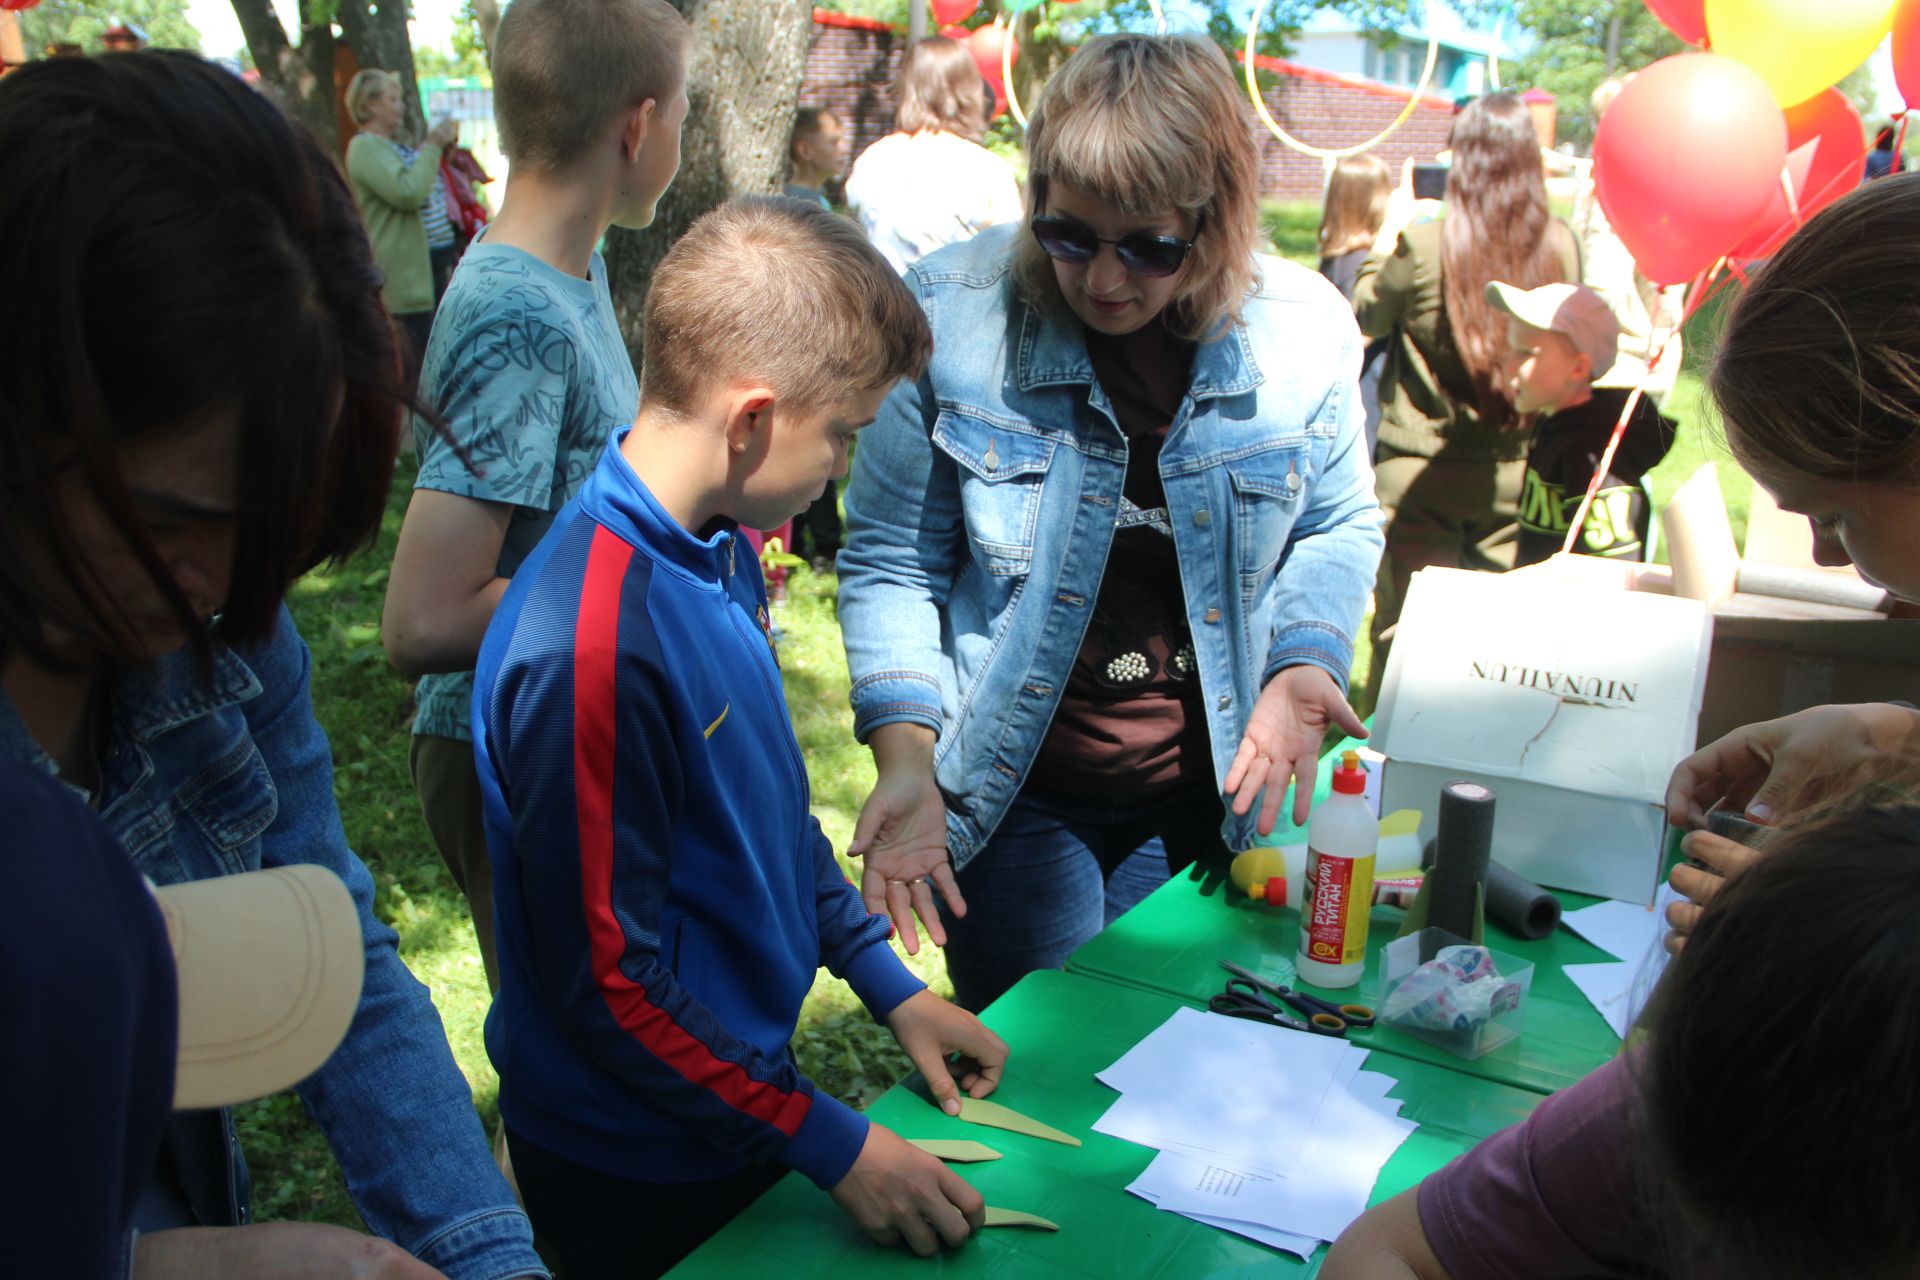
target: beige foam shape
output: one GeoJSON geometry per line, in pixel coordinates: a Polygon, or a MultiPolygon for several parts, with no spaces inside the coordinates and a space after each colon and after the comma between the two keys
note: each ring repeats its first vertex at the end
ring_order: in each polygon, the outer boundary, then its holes
{"type": "Polygon", "coordinates": [[[992,1101],[962,1096],[960,1100],[961,1108],[959,1118],[970,1123],[998,1128],[1076,1147],[1081,1146],[1081,1140],[992,1101]]]}

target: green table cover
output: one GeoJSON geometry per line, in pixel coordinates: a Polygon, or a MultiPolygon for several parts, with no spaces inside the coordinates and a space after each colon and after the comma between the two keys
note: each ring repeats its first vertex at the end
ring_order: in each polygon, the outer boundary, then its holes
{"type": "MultiPolygon", "coordinates": [[[[1036,1213],[1060,1224],[1058,1234],[1011,1228],[984,1231],[960,1249],[928,1259],[874,1245],[858,1232],[827,1195],[799,1175],[791,1174],[671,1273],[680,1280],[778,1275],[853,1280],[867,1276],[1177,1278],[1311,1276],[1325,1250],[1307,1264],[1238,1236],[1159,1210],[1124,1189],[1154,1157],[1155,1151],[1093,1132],[1090,1127],[1118,1095],[1093,1078],[1172,1014],[1178,1003],[1168,996],[1069,973],[1046,971],[1028,975],[982,1015],[1014,1050],[1010,1069],[994,1099],[1084,1140],[1078,1148],[963,1123],[932,1108],[918,1075],[887,1092],[868,1110],[871,1117],[909,1138],[973,1138],[1000,1150],[1003,1160],[954,1167],[981,1191],[990,1205],[1036,1213]]],[[[1524,1118],[1541,1096],[1399,1055],[1375,1053],[1365,1068],[1395,1077],[1403,1113],[1421,1125],[1384,1168],[1375,1190],[1375,1202],[1402,1191],[1481,1139],[1524,1118]]]]}
{"type": "MultiPolygon", "coordinates": [[[[1193,870],[1173,879],[1069,957],[1067,971],[1154,991],[1200,1006],[1222,989],[1229,975],[1217,963],[1228,959],[1265,977],[1292,982],[1298,939],[1298,911],[1256,903],[1239,894],[1224,876],[1193,870]]],[[[1385,1026],[1351,1033],[1356,1044],[1451,1068],[1473,1076],[1542,1093],[1553,1092],[1580,1079],[1619,1052],[1620,1041],[1562,969],[1563,964],[1608,961],[1614,958],[1561,927],[1546,939],[1531,943],[1491,922],[1487,926],[1488,946],[1533,962],[1535,969],[1519,1038],[1471,1062],[1385,1026]]],[[[1393,938],[1405,913],[1393,908],[1374,909],[1366,968],[1358,985],[1340,992],[1307,987],[1330,998],[1379,1007],[1380,953],[1393,938]]],[[[1557,895],[1569,911],[1599,900],[1563,892],[1557,895]]]]}

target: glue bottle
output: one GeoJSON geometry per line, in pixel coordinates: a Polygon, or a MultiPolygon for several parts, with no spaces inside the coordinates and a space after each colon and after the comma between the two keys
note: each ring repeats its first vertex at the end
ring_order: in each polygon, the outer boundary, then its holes
{"type": "Polygon", "coordinates": [[[1366,774],[1356,751],[1346,751],[1332,776],[1331,795],[1314,810],[1308,829],[1308,852],[1301,906],[1301,933],[1295,971],[1303,982],[1326,988],[1344,988],[1357,984],[1364,968],[1379,826],[1364,797],[1366,774]]]}

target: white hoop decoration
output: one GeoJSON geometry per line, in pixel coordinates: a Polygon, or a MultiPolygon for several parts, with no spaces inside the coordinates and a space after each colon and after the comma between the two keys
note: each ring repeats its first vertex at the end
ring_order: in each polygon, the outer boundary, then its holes
{"type": "Polygon", "coordinates": [[[1501,86],[1497,51],[1490,49],[1487,54],[1488,80],[1489,92],[1501,92],[1501,86]]]}
{"type": "MultiPolygon", "coordinates": [[[[1002,41],[1002,84],[1007,97],[1010,111],[1021,129],[1026,130],[1028,120],[1018,100],[1013,76],[1012,63],[1014,44],[1014,35],[1011,25],[1007,25],[1002,41]]],[[[1003,26],[1004,15],[995,18],[994,26],[1003,26]]]]}
{"type": "Polygon", "coordinates": [[[1243,57],[1248,95],[1257,115],[1273,135],[1285,145],[1299,152],[1323,159],[1335,159],[1368,151],[1386,139],[1409,118],[1430,84],[1437,62],[1439,42],[1436,32],[1430,32],[1424,67],[1419,82],[1408,98],[1407,104],[1387,127],[1365,142],[1345,148],[1323,148],[1306,144],[1292,137],[1272,116],[1259,92],[1256,75],[1255,51],[1267,0],[1256,0],[1250,19],[1243,57]]]}

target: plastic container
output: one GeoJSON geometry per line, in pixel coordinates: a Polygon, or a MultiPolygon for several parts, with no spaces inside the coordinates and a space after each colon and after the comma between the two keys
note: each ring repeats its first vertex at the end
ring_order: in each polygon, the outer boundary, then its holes
{"type": "Polygon", "coordinates": [[[1379,840],[1379,824],[1364,796],[1367,776],[1356,751],[1346,751],[1333,774],[1331,795],[1314,810],[1308,829],[1308,849],[1301,900],[1301,930],[1295,971],[1303,982],[1330,990],[1354,986],[1363,973],[1372,900],[1372,883],[1379,840]]]}
{"type": "Polygon", "coordinates": [[[1503,984],[1510,983],[1515,987],[1510,996],[1494,1001],[1492,1016],[1480,1025],[1464,1029],[1440,1029],[1408,1023],[1386,1015],[1388,1003],[1396,990],[1422,965],[1432,960],[1446,947],[1472,945],[1444,929],[1430,927],[1395,940],[1384,949],[1380,971],[1380,988],[1375,1005],[1381,1024],[1471,1061],[1519,1037],[1534,970],[1532,962],[1487,947],[1494,972],[1503,984]]]}

